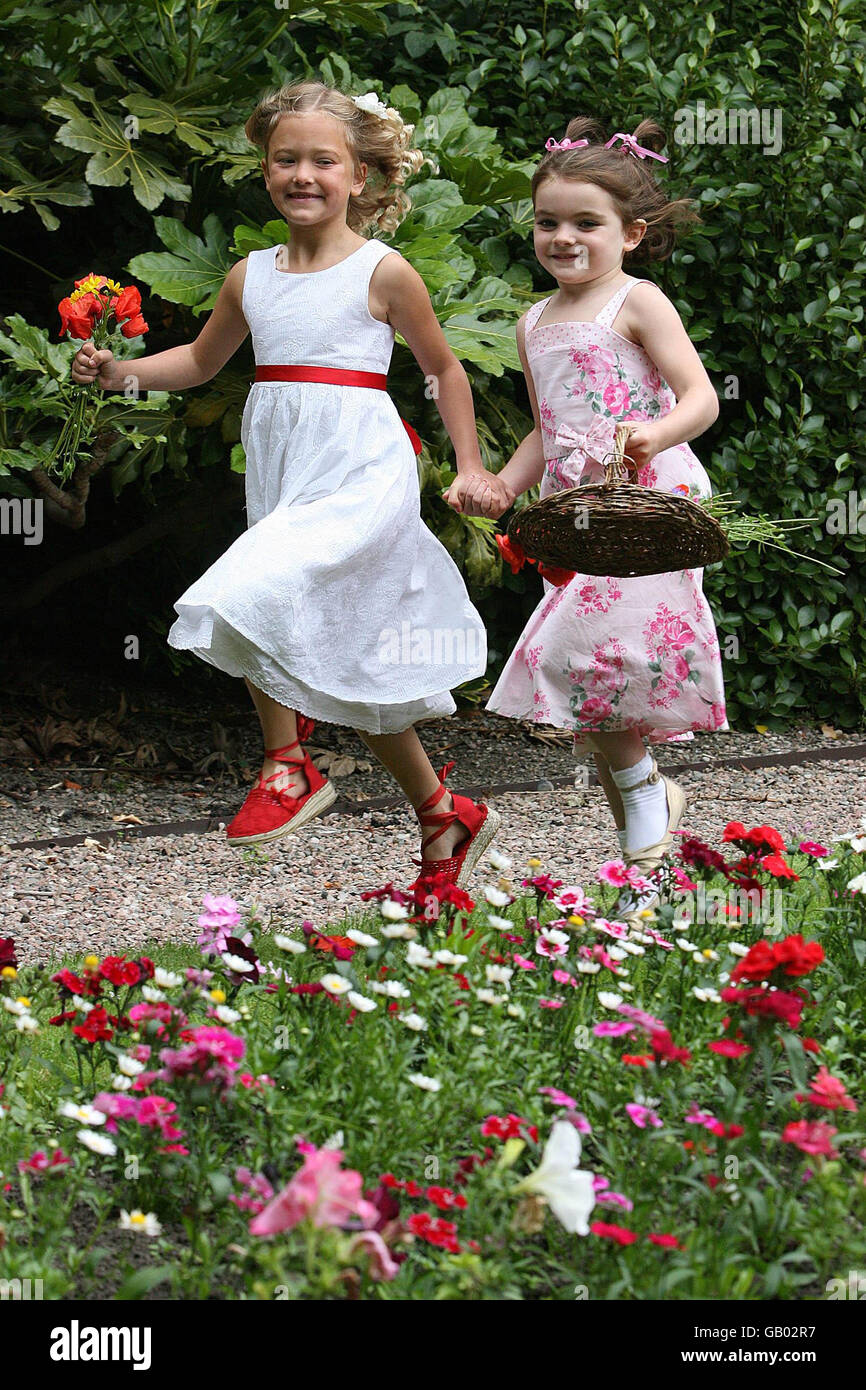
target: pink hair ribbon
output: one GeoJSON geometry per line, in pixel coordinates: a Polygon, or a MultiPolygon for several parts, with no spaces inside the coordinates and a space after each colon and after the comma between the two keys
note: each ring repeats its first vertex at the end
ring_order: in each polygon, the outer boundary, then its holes
{"type": "Polygon", "coordinates": [[[568,137],[564,137],[562,141],[558,143],[552,136],[546,141],[545,148],[548,152],[576,149],[589,145],[588,139],[582,139],[575,141],[570,140],[568,137]]]}
{"type": "Polygon", "coordinates": [[[615,141],[620,140],[628,151],[640,159],[650,157],[661,162],[668,162],[668,158],[649,149],[641,146],[637,143],[634,135],[621,132],[617,132],[603,147],[608,148],[613,145],[615,141]]]}

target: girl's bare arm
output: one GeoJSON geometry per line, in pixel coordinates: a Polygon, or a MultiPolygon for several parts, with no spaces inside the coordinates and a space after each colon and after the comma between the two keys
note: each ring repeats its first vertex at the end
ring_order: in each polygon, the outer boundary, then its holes
{"type": "Polygon", "coordinates": [[[515,495],[520,495],[542,479],[544,471],[544,456],[538,403],[533,380],[526,353],[525,338],[525,314],[516,324],[516,337],[518,350],[525,377],[535,427],[523,440],[498,476],[506,482],[515,495]]]}
{"type": "Polygon", "coordinates": [[[108,349],[96,351],[91,340],[85,342],[73,360],[72,379],[81,384],[95,381],[103,389],[122,389],[129,378],[133,378],[140,391],[157,390],[179,391],[203,384],[214,377],[243,342],[249,331],[242,309],[242,293],[247,265],[246,258],[233,266],[226,276],[213,309],[195,341],[154,354],[119,362],[108,349]]]}
{"type": "Polygon", "coordinates": [[[649,355],[677,398],[677,405],[662,419],[638,426],[642,430],[651,430],[656,453],[702,434],[719,415],[719,406],[717,394],[675,307],[656,285],[634,287],[627,300],[629,333],[649,355]]]}

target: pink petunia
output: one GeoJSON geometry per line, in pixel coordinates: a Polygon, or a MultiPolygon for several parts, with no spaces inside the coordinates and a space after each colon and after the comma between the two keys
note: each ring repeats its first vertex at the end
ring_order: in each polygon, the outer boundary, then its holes
{"type": "Polygon", "coordinates": [[[568,1094],[558,1088],[547,1086],[539,1087],[539,1093],[548,1096],[553,1103],[574,1110],[577,1104],[576,1100],[568,1094]]]}
{"type": "Polygon", "coordinates": [[[362,1197],[363,1178],[356,1170],[344,1170],[340,1168],[344,1155],[340,1150],[320,1149],[305,1155],[304,1164],[281,1191],[248,1225],[252,1235],[269,1235],[292,1229],[307,1218],[317,1227],[333,1226],[344,1227],[357,1219],[364,1228],[373,1225],[378,1217],[377,1207],[362,1197]]]}
{"type": "Polygon", "coordinates": [[[533,970],[537,969],[536,963],[514,952],[513,957],[513,962],[519,968],[525,970],[533,970]]]}
{"type": "Polygon", "coordinates": [[[601,1037],[616,1037],[623,1036],[633,1031],[635,1027],[634,1023],[626,1021],[612,1021],[605,1020],[595,1025],[592,1030],[595,1035],[601,1037]]]}
{"type": "Polygon", "coordinates": [[[812,841],[802,841],[799,845],[799,851],[811,857],[819,858],[827,856],[830,851],[825,847],[812,841]]]}
{"type": "Polygon", "coordinates": [[[625,1109],[635,1125],[643,1129],[649,1124],[654,1127],[659,1128],[663,1127],[663,1122],[652,1108],[635,1102],[626,1103],[625,1109]]]}
{"type": "Polygon", "coordinates": [[[565,1001],[556,999],[540,998],[538,1002],[540,1008],[555,1010],[563,1007],[565,1001]]]}
{"type": "Polygon", "coordinates": [[[577,979],[567,971],[560,968],[555,968],[552,972],[552,976],[555,982],[564,985],[577,989],[579,983],[577,979]]]}

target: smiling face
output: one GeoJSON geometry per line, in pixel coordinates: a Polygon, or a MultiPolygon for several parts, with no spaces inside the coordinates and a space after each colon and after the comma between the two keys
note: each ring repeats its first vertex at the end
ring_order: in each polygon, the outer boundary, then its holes
{"type": "Polygon", "coordinates": [[[342,122],[323,111],[282,115],[271,133],[267,157],[262,164],[267,189],[278,212],[294,227],[313,226],[339,219],[345,221],[349,197],[362,191],[366,180],[367,165],[356,166],[348,147],[342,122]]]}
{"type": "Polygon", "coordinates": [[[610,193],[595,184],[552,177],[543,181],[537,189],[534,225],[534,248],[539,262],[558,281],[566,285],[593,280],[621,266],[623,255],[637,246],[647,227],[642,219],[627,227],[623,224],[610,193]]]}

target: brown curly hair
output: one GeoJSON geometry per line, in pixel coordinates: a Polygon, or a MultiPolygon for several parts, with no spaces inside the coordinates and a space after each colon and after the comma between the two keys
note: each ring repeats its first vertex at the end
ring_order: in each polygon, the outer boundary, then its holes
{"type": "Polygon", "coordinates": [[[262,99],[245,123],[244,130],[250,142],[262,150],[267,161],[270,136],[283,115],[321,111],[342,122],[347,147],[357,166],[363,162],[368,168],[367,182],[361,194],[350,196],[347,213],[347,224],[357,233],[371,227],[386,233],[394,231],[411,206],[411,201],[401,186],[409,175],[418,172],[424,160],[422,151],[410,147],[414,126],[403,123],[398,112],[388,107],[388,115],[384,116],[362,109],[347,95],[322,83],[309,81],[285,86],[262,99]]]}
{"type": "MultiPolygon", "coordinates": [[[[656,181],[655,171],[659,164],[648,157],[635,157],[622,142],[608,148],[604,146],[611,135],[598,120],[587,116],[577,116],[569,122],[565,135],[570,140],[588,139],[589,144],[577,150],[548,151],[534,173],[531,186],[534,205],[541,183],[552,178],[570,179],[594,184],[609,193],[624,226],[645,218],[648,228],[637,247],[623,256],[633,265],[667,258],[673,250],[678,232],[702,221],[687,198],[670,201],[656,181]]],[[[648,119],[640,122],[633,134],[638,144],[660,154],[666,142],[665,132],[656,121],[648,119]]]]}

